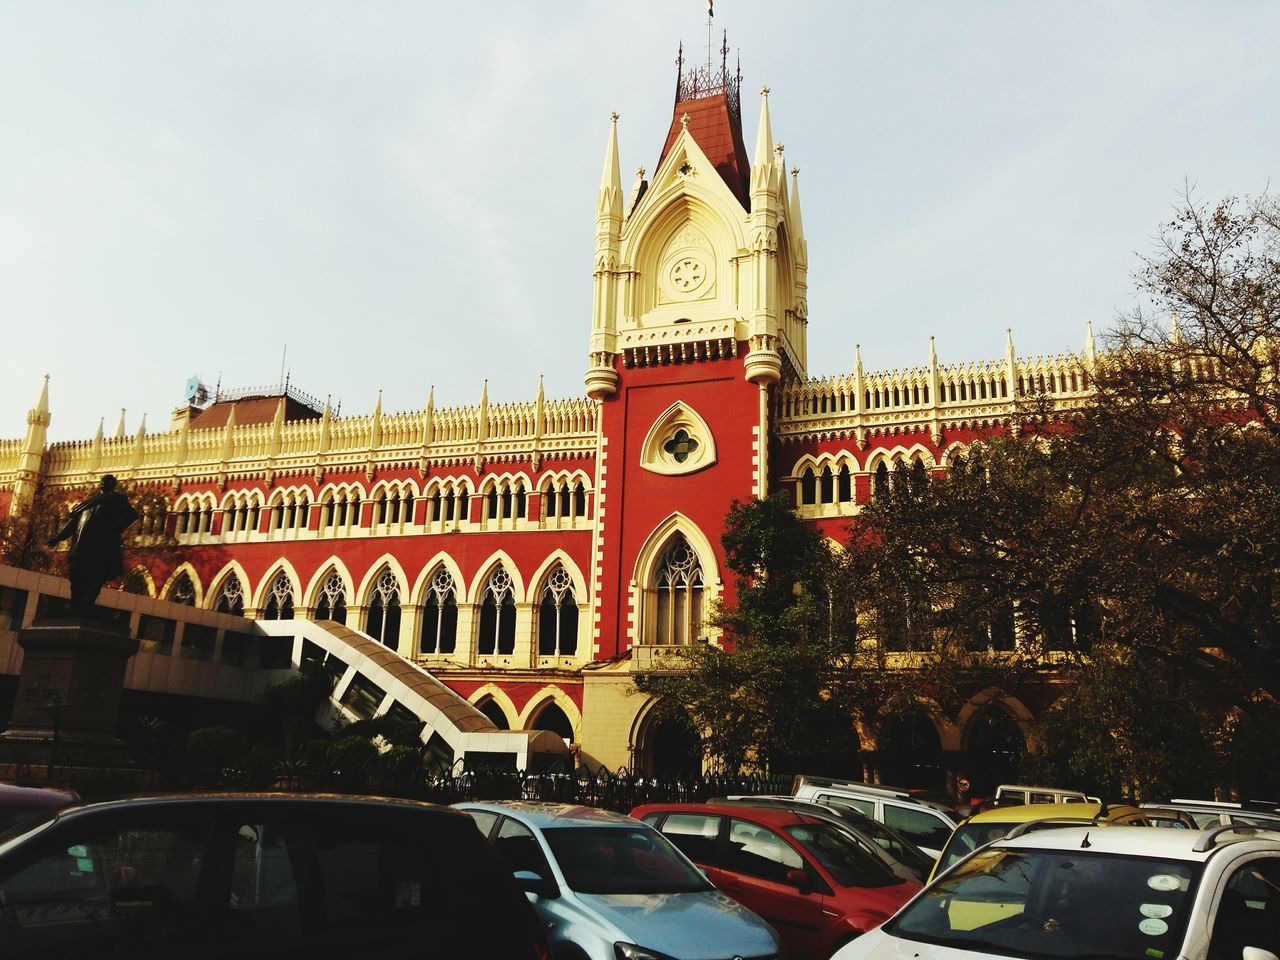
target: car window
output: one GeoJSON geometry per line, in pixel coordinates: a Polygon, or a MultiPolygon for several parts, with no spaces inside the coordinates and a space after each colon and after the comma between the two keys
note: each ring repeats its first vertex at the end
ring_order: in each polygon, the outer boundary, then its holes
{"type": "Polygon", "coordinates": [[[6,957],[48,955],[80,943],[101,942],[104,946],[137,941],[163,943],[184,932],[194,921],[194,907],[201,868],[207,857],[208,827],[198,822],[188,825],[158,828],[127,826],[105,832],[93,830],[81,838],[73,838],[0,880],[0,937],[6,957]]]}
{"type": "Polygon", "coordinates": [[[696,863],[716,865],[719,858],[716,853],[716,841],[720,829],[721,817],[703,814],[677,814],[667,816],[661,827],[661,831],[679,850],[696,863]]]}
{"type": "Polygon", "coordinates": [[[874,801],[851,797],[829,794],[819,794],[820,802],[836,805],[847,806],[857,810],[868,816],[874,816],[875,810],[875,805],[874,801]]]}
{"type": "Polygon", "coordinates": [[[478,829],[483,836],[487,838],[491,835],[493,826],[498,818],[498,814],[490,811],[474,810],[464,810],[471,818],[475,823],[478,829]]]}
{"type": "Polygon", "coordinates": [[[1280,859],[1268,858],[1253,861],[1237,869],[1227,882],[1213,921],[1211,940],[1207,956],[1209,960],[1239,960],[1245,947],[1253,947],[1280,954],[1280,859]]]}
{"type": "Polygon", "coordinates": [[[543,834],[570,888],[581,893],[600,894],[658,894],[694,892],[710,889],[711,885],[702,873],[690,865],[669,840],[655,830],[637,825],[633,828],[597,827],[547,828],[543,834]]]}
{"type": "Polygon", "coordinates": [[[829,824],[806,824],[787,828],[787,832],[815,858],[841,886],[876,887],[895,885],[901,881],[884,864],[860,847],[855,840],[842,830],[829,824]]]}
{"type": "Polygon", "coordinates": [[[776,833],[768,828],[742,820],[731,819],[729,830],[729,847],[726,867],[731,870],[779,883],[785,882],[787,871],[804,868],[804,862],[800,854],[776,833]]]}
{"type": "Polygon", "coordinates": [[[887,826],[900,833],[919,846],[937,850],[944,846],[954,826],[936,814],[923,808],[913,807],[906,807],[885,803],[884,821],[887,826]]]}
{"type": "Polygon", "coordinates": [[[552,880],[552,874],[548,866],[540,845],[530,828],[508,817],[503,817],[493,844],[499,855],[510,868],[512,872],[527,871],[534,873],[545,880],[552,880]]]}
{"type": "Polygon", "coordinates": [[[908,939],[991,955],[1048,958],[1176,958],[1195,898],[1200,864],[1139,857],[1095,854],[1080,850],[1013,849],[994,847],[981,851],[935,882],[885,926],[889,933],[908,939]]]}

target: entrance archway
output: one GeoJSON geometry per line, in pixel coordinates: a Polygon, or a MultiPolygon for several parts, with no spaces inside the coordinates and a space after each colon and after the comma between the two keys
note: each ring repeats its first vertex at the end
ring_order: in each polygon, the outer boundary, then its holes
{"type": "Polygon", "coordinates": [[[1026,752],[1026,743],[1020,727],[1009,713],[996,707],[989,707],[974,717],[969,726],[965,740],[966,764],[963,773],[970,782],[969,796],[990,798],[999,784],[1021,782],[1020,772],[1026,752]]]}
{"type": "Polygon", "coordinates": [[[703,757],[701,741],[684,711],[674,705],[659,704],[643,722],[635,748],[635,766],[638,772],[659,776],[695,776],[701,774],[703,757]]]}
{"type": "Polygon", "coordinates": [[[539,711],[530,725],[532,729],[552,731],[567,741],[572,741],[574,736],[572,723],[561,707],[554,703],[549,703],[539,711]]]}
{"type": "Polygon", "coordinates": [[[880,733],[878,763],[881,781],[887,784],[941,791],[945,789],[945,774],[943,769],[941,744],[937,729],[926,713],[920,707],[912,707],[887,719],[880,733]]]}

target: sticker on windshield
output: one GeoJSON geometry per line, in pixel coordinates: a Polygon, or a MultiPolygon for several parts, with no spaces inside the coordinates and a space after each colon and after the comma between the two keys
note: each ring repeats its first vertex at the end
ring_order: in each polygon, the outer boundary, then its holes
{"type": "Polygon", "coordinates": [[[1144,952],[1147,957],[1155,958],[1153,960],[1163,960],[1164,955],[1164,951],[1157,948],[1147,948],[1144,952]]]}
{"type": "Polygon", "coordinates": [[[1171,915],[1173,911],[1172,906],[1166,904],[1150,903],[1142,903],[1139,908],[1140,912],[1144,917],[1158,919],[1165,918],[1171,915]]]}
{"type": "Polygon", "coordinates": [[[1180,879],[1176,876],[1165,874],[1152,875],[1148,880],[1148,886],[1152,889],[1159,891],[1171,891],[1179,889],[1181,885],[1180,879]]]}
{"type": "Polygon", "coordinates": [[[1168,925],[1164,920],[1152,918],[1147,918],[1139,923],[1138,928],[1142,933],[1152,936],[1162,935],[1168,931],[1168,925]]]}

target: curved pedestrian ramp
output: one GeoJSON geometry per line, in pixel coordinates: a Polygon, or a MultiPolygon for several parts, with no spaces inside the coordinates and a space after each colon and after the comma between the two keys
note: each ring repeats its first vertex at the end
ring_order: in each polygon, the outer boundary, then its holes
{"type": "MultiPolygon", "coordinates": [[[[318,664],[332,679],[331,699],[318,721],[369,719],[385,715],[421,724],[420,737],[440,758],[463,762],[467,768],[505,769],[539,773],[560,765],[571,767],[569,749],[553,731],[500,731],[486,716],[429,673],[361,632],[331,621],[256,620],[109,589],[98,598],[108,617],[125,626],[139,641],[139,651],[129,661],[123,682],[126,690],[189,698],[199,701],[250,703],[270,684],[281,682],[310,662],[318,664]]],[[[36,621],[64,615],[70,584],[63,578],[0,565],[0,678],[17,678],[23,661],[19,632],[36,621]]]]}
{"type": "Polygon", "coordinates": [[[330,707],[334,714],[348,721],[391,715],[422,722],[421,740],[426,744],[438,736],[456,759],[463,759],[467,767],[486,766],[516,770],[539,771],[570,755],[564,740],[553,732],[541,730],[499,730],[489,718],[425,670],[362,633],[332,621],[289,620],[285,621],[253,621],[254,628],[267,636],[293,637],[292,666],[298,671],[306,664],[315,664],[333,679],[330,707]]]}

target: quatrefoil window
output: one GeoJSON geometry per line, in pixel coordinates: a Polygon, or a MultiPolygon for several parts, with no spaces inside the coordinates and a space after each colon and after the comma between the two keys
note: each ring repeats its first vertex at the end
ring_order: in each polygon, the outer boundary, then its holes
{"type": "Polygon", "coordinates": [[[693,437],[685,429],[681,428],[664,444],[663,449],[678,463],[684,463],[699,446],[699,442],[693,437]]]}
{"type": "Polygon", "coordinates": [[[705,277],[705,270],[700,262],[691,258],[685,258],[676,262],[671,271],[671,280],[676,289],[683,291],[692,291],[701,285],[705,277]]]}

